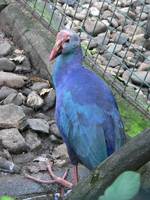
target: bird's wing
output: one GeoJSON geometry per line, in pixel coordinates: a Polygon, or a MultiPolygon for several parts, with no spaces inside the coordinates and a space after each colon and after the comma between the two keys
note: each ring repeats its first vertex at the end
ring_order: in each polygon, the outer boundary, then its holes
{"type": "Polygon", "coordinates": [[[108,112],[101,107],[95,104],[85,104],[87,103],[81,105],[78,101],[74,101],[72,93],[66,90],[61,97],[61,103],[58,107],[56,115],[57,115],[57,122],[64,139],[66,143],[74,157],[76,156],[82,163],[90,169],[94,168],[109,155],[115,150],[121,146],[122,140],[123,127],[119,117],[116,112],[119,112],[116,110],[112,110],[108,112]]]}

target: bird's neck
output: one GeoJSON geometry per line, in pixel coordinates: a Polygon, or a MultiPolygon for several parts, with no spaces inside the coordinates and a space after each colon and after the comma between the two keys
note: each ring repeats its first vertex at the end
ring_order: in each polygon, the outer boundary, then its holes
{"type": "Polygon", "coordinates": [[[81,48],[76,48],[73,52],[66,54],[62,54],[59,56],[57,58],[55,62],[53,74],[53,80],[55,88],[56,88],[61,84],[63,84],[63,82],[69,73],[76,68],[77,68],[82,66],[83,58],[82,52],[81,48]]]}

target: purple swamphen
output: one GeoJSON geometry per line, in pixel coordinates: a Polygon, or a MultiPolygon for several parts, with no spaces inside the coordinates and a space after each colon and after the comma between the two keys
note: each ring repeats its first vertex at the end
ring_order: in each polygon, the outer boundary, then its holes
{"type": "MultiPolygon", "coordinates": [[[[64,141],[66,145],[71,162],[74,166],[73,175],[73,183],[77,185],[78,177],[78,172],[77,167],[78,163],[82,163],[86,167],[91,170],[95,169],[100,163],[115,151],[117,151],[125,142],[125,137],[123,125],[117,105],[113,95],[107,84],[94,73],[82,66],[83,58],[79,36],[74,32],[70,30],[62,30],[57,34],[56,43],[50,54],[50,61],[56,58],[54,66],[53,76],[52,76],[56,92],[56,108],[55,112],[57,124],[64,141]]],[[[56,177],[53,173],[49,164],[48,169],[50,174],[54,180],[50,181],[50,183],[54,182],[70,188],[74,185],[73,184],[65,180],[66,173],[63,177],[56,177]]]]}
{"type": "MultiPolygon", "coordinates": [[[[57,34],[56,43],[50,55],[50,60],[56,59],[54,66],[53,80],[56,91],[56,112],[55,110],[57,124],[64,141],[67,147],[68,153],[72,164],[76,166],[79,162],[86,166],[90,170],[94,169],[105,159],[115,151],[117,151],[125,142],[125,137],[123,125],[117,105],[113,95],[111,91],[104,81],[91,71],[82,66],[83,58],[79,36],[74,32],[70,30],[62,30],[57,34]]],[[[77,181],[77,166],[75,169],[74,177],[77,181]]]]}

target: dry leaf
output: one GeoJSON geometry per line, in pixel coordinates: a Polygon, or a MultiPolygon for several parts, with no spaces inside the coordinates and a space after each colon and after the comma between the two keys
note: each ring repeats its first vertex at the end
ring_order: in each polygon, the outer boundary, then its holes
{"type": "Polygon", "coordinates": [[[40,92],[40,96],[42,96],[50,92],[51,88],[43,88],[40,92]]]}
{"type": "Polygon", "coordinates": [[[24,52],[24,50],[16,49],[15,49],[14,53],[17,54],[23,54],[24,52]]]}
{"type": "Polygon", "coordinates": [[[11,61],[22,63],[24,61],[25,57],[24,55],[20,55],[13,58],[10,58],[11,61]]]}

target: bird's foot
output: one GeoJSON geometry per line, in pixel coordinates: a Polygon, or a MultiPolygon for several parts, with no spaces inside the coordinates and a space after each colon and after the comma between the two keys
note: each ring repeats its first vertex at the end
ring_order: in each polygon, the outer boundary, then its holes
{"type": "Polygon", "coordinates": [[[71,189],[73,186],[74,185],[70,182],[66,180],[65,179],[67,175],[68,171],[66,171],[62,177],[59,177],[54,174],[52,170],[52,163],[48,161],[47,163],[47,167],[49,174],[53,179],[54,180],[42,180],[34,177],[27,174],[24,176],[39,183],[49,184],[56,183],[64,187],[71,189]]]}

